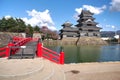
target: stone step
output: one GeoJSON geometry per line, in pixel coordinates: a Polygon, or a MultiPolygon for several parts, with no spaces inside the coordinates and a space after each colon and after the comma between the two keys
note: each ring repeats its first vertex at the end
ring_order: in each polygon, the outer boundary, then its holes
{"type": "Polygon", "coordinates": [[[36,57],[35,56],[35,54],[16,54],[9,56],[8,60],[9,59],[28,59],[36,57]]]}

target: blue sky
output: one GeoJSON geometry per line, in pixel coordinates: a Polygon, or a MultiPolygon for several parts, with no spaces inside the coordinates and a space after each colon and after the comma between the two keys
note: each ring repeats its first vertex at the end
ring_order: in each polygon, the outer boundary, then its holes
{"type": "Polygon", "coordinates": [[[0,17],[1,19],[4,15],[7,18],[11,16],[23,19],[26,23],[26,24],[30,24],[33,26],[37,25],[41,27],[41,26],[45,26],[43,25],[50,27],[48,28],[53,30],[57,29],[58,30],[62,28],[61,26],[65,21],[69,21],[74,24],[73,25],[73,26],[77,24],[76,19],[78,14],[80,14],[82,8],[83,9],[89,10],[94,13],[94,18],[96,18],[96,20],[95,21],[99,23],[98,27],[99,26],[103,28],[102,31],[111,31],[120,30],[120,0],[73,0],[75,1],[71,0],[0,0],[0,17]]]}

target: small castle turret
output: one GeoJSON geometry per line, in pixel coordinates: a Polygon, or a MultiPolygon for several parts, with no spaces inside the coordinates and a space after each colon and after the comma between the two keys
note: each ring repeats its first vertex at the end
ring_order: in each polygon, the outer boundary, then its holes
{"type": "Polygon", "coordinates": [[[67,23],[66,21],[63,25],[62,23],[63,29],[60,30],[60,35],[61,39],[64,37],[78,37],[79,33],[78,35],[78,29],[70,26],[74,25],[73,24],[67,21],[67,23]]]}

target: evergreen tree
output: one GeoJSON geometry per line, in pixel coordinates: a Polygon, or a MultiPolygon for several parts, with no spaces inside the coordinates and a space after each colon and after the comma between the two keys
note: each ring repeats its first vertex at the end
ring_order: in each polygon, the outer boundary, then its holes
{"type": "Polygon", "coordinates": [[[28,24],[26,28],[26,31],[27,37],[32,37],[33,35],[33,31],[34,31],[32,26],[29,24],[28,24]]]}
{"type": "Polygon", "coordinates": [[[20,19],[16,19],[17,25],[16,27],[19,29],[16,31],[21,32],[25,32],[26,27],[25,23],[22,19],[18,18],[20,19]]]}
{"type": "Polygon", "coordinates": [[[0,31],[5,31],[6,29],[6,19],[3,17],[0,21],[0,31]]]}
{"type": "Polygon", "coordinates": [[[40,32],[40,30],[39,26],[35,26],[34,28],[34,32],[40,32]]]}

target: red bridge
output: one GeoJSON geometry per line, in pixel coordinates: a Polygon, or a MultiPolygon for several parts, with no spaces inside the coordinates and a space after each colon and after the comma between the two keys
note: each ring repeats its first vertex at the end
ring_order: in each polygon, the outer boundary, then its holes
{"type": "Polygon", "coordinates": [[[59,53],[58,53],[43,46],[41,41],[39,40],[41,39],[35,38],[27,38],[13,37],[11,41],[10,41],[6,47],[0,48],[0,57],[8,57],[8,59],[18,59],[16,58],[21,59],[28,58],[41,57],[45,58],[53,62],[60,64],[64,64],[64,52],[62,51],[59,53]]]}

